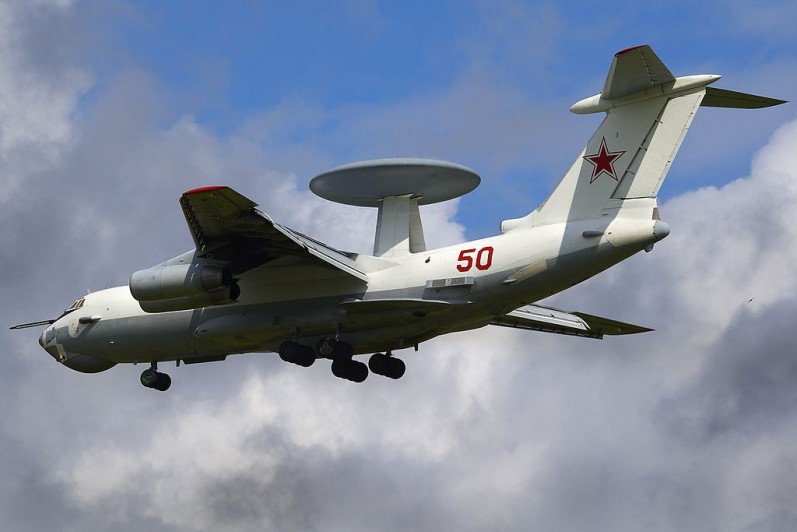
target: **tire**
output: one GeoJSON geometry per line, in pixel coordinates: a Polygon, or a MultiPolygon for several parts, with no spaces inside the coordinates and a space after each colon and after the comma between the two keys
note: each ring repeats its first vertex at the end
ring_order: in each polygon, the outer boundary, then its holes
{"type": "Polygon", "coordinates": [[[295,351],[294,346],[294,342],[288,341],[284,341],[280,346],[278,352],[281,359],[286,362],[294,362],[294,355],[295,351]]]}
{"type": "Polygon", "coordinates": [[[333,360],[331,367],[332,373],[337,377],[343,379],[347,379],[348,377],[347,368],[348,370],[348,365],[347,361],[343,360],[333,360]]]}
{"type": "Polygon", "coordinates": [[[299,345],[300,348],[295,359],[295,363],[303,367],[308,367],[312,366],[316,359],[315,351],[311,348],[307,346],[303,346],[299,345]]]}
{"type": "Polygon", "coordinates": [[[387,368],[386,362],[387,356],[381,353],[376,353],[369,358],[368,365],[369,369],[374,373],[380,375],[384,375],[387,368]]]}
{"type": "Polygon", "coordinates": [[[158,379],[158,372],[152,369],[147,369],[142,372],[140,377],[140,381],[142,385],[148,388],[153,388],[157,385],[158,379]]]}
{"type": "Polygon", "coordinates": [[[158,373],[158,379],[156,384],[154,388],[160,391],[164,391],[168,390],[171,384],[171,379],[169,375],[164,373],[158,373]]]}
{"type": "Polygon", "coordinates": [[[396,358],[391,357],[387,359],[388,370],[385,375],[390,378],[395,380],[401,378],[404,374],[406,370],[406,366],[403,360],[396,358]]]}
{"type": "Polygon", "coordinates": [[[357,361],[352,361],[349,363],[348,374],[348,380],[358,383],[365,381],[369,373],[368,368],[365,363],[357,361]]]}
{"type": "Polygon", "coordinates": [[[326,358],[334,358],[335,352],[335,340],[331,338],[326,337],[320,339],[317,344],[316,351],[319,356],[326,358]]]}

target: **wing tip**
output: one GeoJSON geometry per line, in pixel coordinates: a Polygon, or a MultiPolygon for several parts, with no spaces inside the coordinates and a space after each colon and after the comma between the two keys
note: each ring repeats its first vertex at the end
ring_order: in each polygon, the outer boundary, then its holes
{"type": "Polygon", "coordinates": [[[193,189],[187,191],[182,195],[190,195],[217,190],[222,189],[229,188],[225,186],[216,185],[212,185],[214,186],[209,186],[201,187],[193,189]]]}

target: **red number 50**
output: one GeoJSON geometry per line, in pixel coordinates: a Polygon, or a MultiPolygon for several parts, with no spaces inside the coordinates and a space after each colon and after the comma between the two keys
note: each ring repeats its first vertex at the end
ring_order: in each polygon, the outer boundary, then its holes
{"type": "Polygon", "coordinates": [[[483,271],[489,269],[492,264],[493,254],[494,249],[490,246],[487,246],[478,250],[475,248],[465,249],[460,252],[458,259],[457,269],[461,272],[467,272],[475,265],[477,269],[483,271]]]}

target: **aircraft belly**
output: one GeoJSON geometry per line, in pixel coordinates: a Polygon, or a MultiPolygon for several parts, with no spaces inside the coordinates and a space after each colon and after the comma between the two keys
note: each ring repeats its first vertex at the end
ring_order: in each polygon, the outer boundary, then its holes
{"type": "Polygon", "coordinates": [[[79,350],[84,345],[86,351],[116,362],[142,362],[156,360],[167,354],[184,354],[193,352],[197,347],[187,333],[191,312],[180,312],[167,315],[144,315],[103,320],[91,326],[91,330],[78,342],[74,342],[79,350]]]}

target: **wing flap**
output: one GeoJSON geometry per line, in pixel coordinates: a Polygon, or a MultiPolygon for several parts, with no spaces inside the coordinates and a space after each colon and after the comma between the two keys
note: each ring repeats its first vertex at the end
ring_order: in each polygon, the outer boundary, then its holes
{"type": "Polygon", "coordinates": [[[427,319],[433,319],[452,310],[455,306],[468,303],[433,300],[426,300],[414,298],[402,298],[398,299],[380,299],[362,300],[356,299],[340,302],[340,307],[346,314],[350,324],[364,328],[383,328],[388,320],[395,327],[410,324],[429,327],[427,319]]]}
{"type": "Polygon", "coordinates": [[[308,253],[314,257],[351,275],[363,281],[367,281],[367,276],[354,266],[354,261],[349,254],[334,249],[318,241],[291,229],[273,222],[264,213],[258,213],[270,222],[275,229],[293,241],[296,245],[300,246],[308,253]]]}
{"type": "Polygon", "coordinates": [[[597,332],[603,335],[620,335],[635,334],[654,331],[654,329],[627,323],[580,312],[573,312],[574,315],[582,319],[592,331],[597,332]]]}
{"type": "Polygon", "coordinates": [[[354,300],[344,301],[340,305],[346,312],[355,313],[366,313],[386,311],[406,311],[423,313],[425,315],[431,313],[438,313],[448,311],[455,305],[465,304],[468,302],[456,302],[437,300],[429,300],[410,298],[403,298],[399,299],[390,299],[354,300]]]}
{"type": "Polygon", "coordinates": [[[571,313],[552,308],[535,305],[526,305],[506,314],[493,319],[489,324],[507,327],[544,332],[600,339],[605,335],[615,335],[632,334],[651,331],[651,329],[579,312],[571,313]]]}

